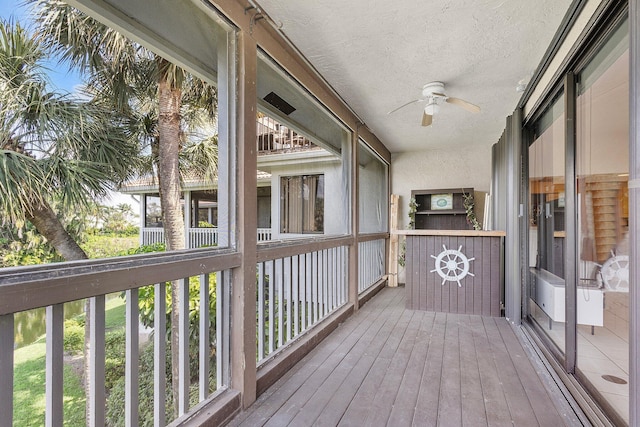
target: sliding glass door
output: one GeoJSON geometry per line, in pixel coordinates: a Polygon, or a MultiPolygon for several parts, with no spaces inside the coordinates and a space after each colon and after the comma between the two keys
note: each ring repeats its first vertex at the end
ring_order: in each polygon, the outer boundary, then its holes
{"type": "Polygon", "coordinates": [[[628,422],[629,390],[628,386],[629,372],[629,212],[628,193],[629,159],[629,60],[628,27],[626,23],[618,28],[599,52],[578,76],[577,95],[577,130],[576,159],[578,256],[576,262],[578,282],[577,303],[577,369],[613,410],[628,422]]]}
{"type": "Polygon", "coordinates": [[[533,138],[528,150],[528,186],[529,278],[527,287],[528,319],[570,375],[574,374],[617,425],[629,422],[629,210],[629,59],[628,23],[624,20],[604,38],[576,74],[564,81],[573,87],[565,87],[532,125],[533,138]],[[575,123],[568,114],[575,107],[575,123]]]}

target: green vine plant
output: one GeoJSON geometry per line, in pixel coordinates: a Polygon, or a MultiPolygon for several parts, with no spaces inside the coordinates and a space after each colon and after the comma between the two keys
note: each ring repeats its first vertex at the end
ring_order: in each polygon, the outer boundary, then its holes
{"type": "MultiPolygon", "coordinates": [[[[415,229],[415,215],[419,206],[419,205],[416,201],[416,199],[412,197],[409,202],[409,211],[408,215],[410,219],[407,229],[415,229]]],[[[406,261],[406,238],[404,238],[401,245],[400,249],[400,253],[398,258],[398,262],[400,266],[405,267],[406,261]]]]}
{"type": "Polygon", "coordinates": [[[463,192],[463,204],[466,214],[466,218],[468,223],[472,226],[474,230],[481,230],[482,226],[478,220],[475,213],[474,209],[475,205],[474,195],[471,193],[467,193],[469,194],[463,192]]]}

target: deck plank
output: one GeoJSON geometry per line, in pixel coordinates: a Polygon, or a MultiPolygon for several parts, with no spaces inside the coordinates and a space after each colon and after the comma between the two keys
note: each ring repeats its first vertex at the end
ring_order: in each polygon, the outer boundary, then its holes
{"type": "Polygon", "coordinates": [[[474,344],[473,337],[472,324],[479,321],[479,316],[460,316],[460,322],[458,331],[460,347],[460,373],[462,412],[462,426],[476,427],[487,426],[487,421],[478,361],[478,356],[474,344]]]}
{"type": "MultiPolygon", "coordinates": [[[[315,392],[326,380],[342,361],[346,355],[362,338],[362,328],[356,330],[346,339],[336,346],[324,362],[319,365],[315,371],[300,384],[296,385],[295,390],[292,390],[287,401],[282,405],[278,409],[264,425],[269,426],[278,426],[287,425],[294,418],[315,392]]],[[[367,325],[366,322],[362,324],[365,326],[364,330],[368,331],[377,327],[377,323],[374,325],[367,325]]],[[[379,320],[385,321],[384,314],[381,310],[379,320]]],[[[396,307],[391,307],[386,310],[392,310],[396,307]]]]}
{"type": "Polygon", "coordinates": [[[424,314],[421,320],[419,329],[412,352],[394,402],[388,421],[388,425],[400,427],[407,426],[411,426],[414,418],[414,412],[417,404],[418,392],[425,367],[425,358],[429,345],[429,341],[432,333],[435,317],[435,313],[431,312],[423,312],[424,314]]]}
{"type": "MultiPolygon", "coordinates": [[[[384,317],[386,321],[380,328],[370,328],[367,333],[351,350],[321,386],[317,388],[314,394],[305,404],[301,406],[300,410],[291,421],[291,425],[310,425],[315,422],[324,425],[335,425],[337,420],[331,420],[326,417],[320,417],[323,413],[330,416],[331,410],[325,408],[335,396],[345,396],[347,406],[356,390],[354,386],[363,381],[389,337],[398,328],[399,318],[403,312],[410,313],[400,307],[388,310],[384,317]],[[347,379],[354,384],[350,384],[347,379]]],[[[340,405],[346,402],[333,400],[333,405],[340,405]]],[[[346,409],[346,404],[342,409],[346,409]]]]}
{"type": "Polygon", "coordinates": [[[397,350],[405,331],[409,324],[414,311],[406,310],[402,313],[395,328],[391,331],[367,376],[358,389],[339,424],[343,426],[360,426],[367,417],[372,408],[372,403],[383,380],[386,372],[393,360],[393,356],[397,350]]]}
{"type": "Polygon", "coordinates": [[[496,365],[496,373],[501,382],[511,417],[514,423],[521,426],[538,426],[536,418],[523,386],[520,380],[520,378],[497,327],[496,321],[504,321],[499,318],[490,318],[486,317],[482,319],[485,325],[488,340],[492,343],[491,347],[496,365]]]}
{"type": "Polygon", "coordinates": [[[518,375],[521,379],[522,384],[527,384],[524,390],[532,407],[539,424],[542,426],[547,426],[551,425],[556,426],[566,425],[577,420],[567,420],[565,416],[561,415],[561,410],[567,410],[562,407],[557,407],[557,411],[550,411],[549,408],[556,405],[547,392],[532,364],[530,363],[522,346],[513,332],[510,326],[505,319],[496,319],[497,326],[502,336],[504,342],[517,371],[518,375]]]}
{"type": "Polygon", "coordinates": [[[409,310],[405,307],[404,288],[385,289],[340,326],[299,363],[259,397],[255,403],[231,422],[231,426],[399,426],[517,426],[580,425],[575,417],[566,416],[567,402],[564,407],[556,401],[559,391],[549,392],[550,382],[541,380],[514,330],[505,319],[479,316],[409,310]]]}
{"type": "Polygon", "coordinates": [[[396,352],[392,357],[392,362],[389,368],[386,372],[382,384],[378,389],[372,404],[372,408],[369,412],[364,425],[387,425],[387,421],[393,408],[393,404],[396,399],[397,394],[405,374],[406,368],[411,356],[412,351],[416,342],[416,337],[419,332],[421,323],[425,313],[424,311],[415,311],[404,334],[396,352]]]}
{"type": "Polygon", "coordinates": [[[414,412],[413,425],[436,425],[438,414],[438,404],[440,396],[440,390],[442,374],[442,364],[444,348],[444,334],[447,315],[439,312],[435,314],[434,321],[425,359],[425,365],[419,387],[416,407],[414,412]]]}
{"type": "Polygon", "coordinates": [[[477,320],[471,324],[482,388],[482,392],[485,404],[485,411],[487,415],[487,424],[492,427],[511,426],[511,417],[504,392],[499,378],[497,374],[497,367],[494,360],[490,343],[486,332],[484,323],[481,316],[473,316],[477,320]]]}
{"type": "Polygon", "coordinates": [[[404,303],[404,298],[399,294],[387,299],[375,298],[367,303],[368,310],[362,310],[356,313],[351,319],[352,321],[343,323],[312,352],[290,370],[277,382],[262,394],[253,405],[254,410],[241,413],[230,423],[231,426],[248,425],[246,426],[264,425],[315,372],[317,368],[324,364],[330,356],[338,350],[340,346],[347,348],[370,328],[375,328],[380,321],[384,321],[389,310],[404,303]]]}
{"type": "Polygon", "coordinates": [[[450,314],[446,314],[447,319],[445,332],[443,358],[442,363],[442,373],[438,411],[438,425],[443,426],[460,426],[462,422],[461,382],[461,374],[459,354],[460,354],[459,342],[458,325],[454,319],[460,316],[450,314]]]}

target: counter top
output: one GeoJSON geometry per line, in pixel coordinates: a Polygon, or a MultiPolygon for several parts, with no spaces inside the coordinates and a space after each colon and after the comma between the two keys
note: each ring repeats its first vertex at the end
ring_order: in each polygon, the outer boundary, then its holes
{"type": "Polygon", "coordinates": [[[410,236],[451,236],[474,237],[501,237],[506,236],[506,231],[494,231],[472,230],[434,230],[432,229],[428,230],[424,229],[422,230],[397,230],[390,233],[392,234],[410,236]]]}

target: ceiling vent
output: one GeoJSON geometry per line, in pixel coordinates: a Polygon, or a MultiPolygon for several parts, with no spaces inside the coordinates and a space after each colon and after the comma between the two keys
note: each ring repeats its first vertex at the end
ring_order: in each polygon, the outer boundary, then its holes
{"type": "Polygon", "coordinates": [[[273,92],[268,93],[263,99],[283,113],[288,116],[296,109],[276,94],[273,92]]]}

